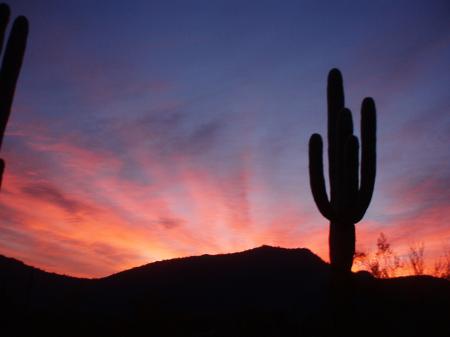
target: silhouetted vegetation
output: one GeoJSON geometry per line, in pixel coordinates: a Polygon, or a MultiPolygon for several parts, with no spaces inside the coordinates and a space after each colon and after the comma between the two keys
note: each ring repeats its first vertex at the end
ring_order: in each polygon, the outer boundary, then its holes
{"type": "Polygon", "coordinates": [[[419,276],[428,274],[439,278],[450,279],[450,251],[447,247],[443,249],[443,253],[439,258],[435,260],[433,267],[425,265],[425,255],[426,247],[423,242],[411,245],[408,252],[403,255],[399,255],[395,250],[385,234],[382,231],[376,241],[377,248],[375,252],[359,250],[355,252],[355,266],[356,270],[364,270],[369,271],[375,278],[391,278],[406,274],[419,276]]]}
{"type": "Polygon", "coordinates": [[[448,280],[450,280],[450,249],[447,245],[444,250],[443,255],[438,258],[435,262],[434,264],[433,275],[437,277],[444,278],[448,280]]]}
{"type": "MultiPolygon", "coordinates": [[[[26,17],[20,16],[14,21],[11,31],[5,50],[0,71],[0,150],[3,140],[4,134],[11,110],[16,84],[21,67],[25,50],[28,33],[28,22],[26,17]]],[[[5,4],[0,4],[0,54],[2,50],[5,33],[9,19],[10,13],[9,7],[5,4]]],[[[5,165],[3,159],[0,159],[0,188],[5,165]]]]}
{"type": "Polygon", "coordinates": [[[355,260],[357,261],[359,269],[370,271],[372,275],[378,278],[390,278],[398,276],[398,271],[404,267],[404,262],[393,249],[385,234],[381,231],[376,243],[377,249],[375,253],[359,251],[355,252],[355,260]]]}
{"type": "Polygon", "coordinates": [[[314,199],[322,215],[330,221],[329,246],[331,264],[338,270],[349,272],[351,268],[355,251],[355,224],[362,219],[369,205],[373,193],[376,171],[376,111],[374,101],[370,98],[363,99],[361,110],[361,171],[359,175],[359,145],[358,138],[353,135],[353,124],[351,112],[345,105],[342,76],[338,69],[334,69],[329,72],[327,89],[328,103],[328,151],[329,173],[330,197],[327,196],[323,171],[322,148],[322,137],[318,134],[313,134],[310,139],[309,146],[309,161],[310,185],[314,199]]]}
{"type": "Polygon", "coordinates": [[[424,265],[425,267],[424,258],[424,245],[425,244],[421,243],[420,244],[411,246],[410,249],[410,253],[409,251],[408,257],[410,264],[415,275],[423,275],[424,273],[424,265]]]}

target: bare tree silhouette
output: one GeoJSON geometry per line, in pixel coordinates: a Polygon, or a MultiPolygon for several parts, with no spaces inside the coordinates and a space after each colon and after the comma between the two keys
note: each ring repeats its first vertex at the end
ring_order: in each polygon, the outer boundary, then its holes
{"type": "MultiPolygon", "coordinates": [[[[27,18],[23,16],[19,16],[14,21],[6,46],[0,70],[0,150],[2,143],[7,123],[10,115],[16,84],[21,67],[25,50],[28,33],[28,22],[27,18]]],[[[7,25],[10,17],[10,10],[7,4],[0,4],[0,53],[2,52],[3,42],[7,25]]],[[[0,158],[0,188],[5,165],[4,160],[0,158]]]]}
{"type": "Polygon", "coordinates": [[[425,270],[425,266],[424,255],[425,247],[423,242],[416,244],[410,246],[409,248],[410,252],[409,251],[408,257],[411,267],[414,273],[414,275],[423,275],[425,270]]]}
{"type": "Polygon", "coordinates": [[[403,260],[392,247],[391,243],[383,232],[381,232],[376,241],[376,245],[377,249],[376,252],[360,251],[355,252],[355,260],[359,266],[363,268],[362,270],[369,271],[374,276],[378,278],[392,278],[397,276],[397,273],[403,269],[405,265],[403,260]]]}
{"type": "Polygon", "coordinates": [[[444,278],[448,280],[450,280],[450,246],[444,246],[444,251],[443,249],[444,254],[441,256],[436,260],[435,259],[434,266],[433,275],[437,277],[444,278]]]}

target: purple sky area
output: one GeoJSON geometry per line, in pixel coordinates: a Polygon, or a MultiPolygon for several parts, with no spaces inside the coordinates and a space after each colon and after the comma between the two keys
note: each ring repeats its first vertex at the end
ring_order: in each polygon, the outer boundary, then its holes
{"type": "Polygon", "coordinates": [[[0,204],[0,253],[52,271],[81,276],[103,276],[116,271],[160,259],[197,254],[231,252],[265,244],[308,247],[326,260],[328,223],[317,211],[309,190],[307,147],[309,136],[315,132],[326,133],[326,75],[331,68],[338,67],[344,75],[347,106],[352,110],[359,135],[359,106],[365,96],[375,97],[378,113],[378,172],[373,201],[363,221],[357,225],[358,248],[374,251],[377,234],[384,232],[400,255],[407,253],[409,246],[424,241],[429,268],[450,242],[450,92],[450,1],[74,1],[10,1],[13,16],[24,14],[30,19],[29,43],[2,152],[7,164],[0,204]]]}

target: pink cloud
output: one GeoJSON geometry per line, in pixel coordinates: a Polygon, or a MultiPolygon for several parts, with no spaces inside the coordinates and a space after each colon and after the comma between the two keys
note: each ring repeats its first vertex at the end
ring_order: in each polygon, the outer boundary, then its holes
{"type": "MultiPolygon", "coordinates": [[[[140,179],[133,179],[123,175],[125,160],[112,150],[85,145],[81,136],[75,133],[61,138],[52,137],[41,124],[37,130],[24,125],[20,131],[10,134],[21,139],[21,147],[6,153],[8,167],[0,200],[3,221],[0,231],[3,238],[1,253],[22,259],[26,262],[51,271],[80,276],[98,277],[156,260],[207,253],[222,253],[242,250],[265,244],[289,247],[307,247],[328,261],[328,222],[319,215],[311,198],[305,200],[306,194],[296,198],[266,182],[256,164],[251,147],[243,147],[233,154],[233,164],[225,170],[217,170],[215,164],[203,165],[197,159],[198,152],[180,151],[157,152],[157,147],[138,146],[131,149],[126,158],[138,170],[140,179]]],[[[431,200],[444,200],[440,194],[447,193],[442,180],[431,178],[410,183],[401,180],[386,191],[396,201],[382,211],[393,220],[389,223],[368,219],[357,225],[359,246],[373,247],[379,232],[384,231],[403,255],[411,242],[422,241],[426,243],[428,264],[438,253],[440,241],[449,237],[448,227],[442,220],[442,214],[448,214],[449,208],[442,202],[426,203],[431,200]],[[415,212],[407,213],[410,206],[415,212]]],[[[130,126],[115,134],[120,142],[128,144],[130,135],[139,138],[144,130],[130,126]]],[[[215,135],[207,134],[206,140],[214,139],[215,135]]]]}

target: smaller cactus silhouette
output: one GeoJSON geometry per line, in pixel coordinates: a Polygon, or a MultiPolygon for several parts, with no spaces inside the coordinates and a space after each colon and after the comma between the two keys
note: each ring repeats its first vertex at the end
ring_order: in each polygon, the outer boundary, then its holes
{"type": "MultiPolygon", "coordinates": [[[[25,50],[28,33],[28,20],[23,16],[19,16],[14,21],[5,50],[0,71],[0,150],[2,144],[6,126],[10,115],[16,84],[21,67],[25,50]]],[[[0,4],[0,54],[2,50],[5,32],[10,16],[10,12],[9,7],[5,4],[0,4]]],[[[0,158],[0,188],[5,165],[4,160],[0,158]]]]}
{"type": "Polygon", "coordinates": [[[333,69],[329,72],[327,89],[328,107],[328,149],[329,171],[330,199],[327,195],[323,170],[322,154],[323,150],[322,139],[319,134],[312,134],[309,143],[309,164],[310,184],[314,200],[321,214],[330,221],[329,244],[330,263],[334,269],[347,272],[351,270],[355,250],[355,224],[362,219],[368,207],[372,197],[374,187],[376,171],[376,112],[374,100],[366,97],[362,102],[361,113],[361,167],[359,176],[359,142],[357,137],[353,135],[353,125],[351,111],[345,108],[344,94],[342,76],[338,69],[333,69]]]}

